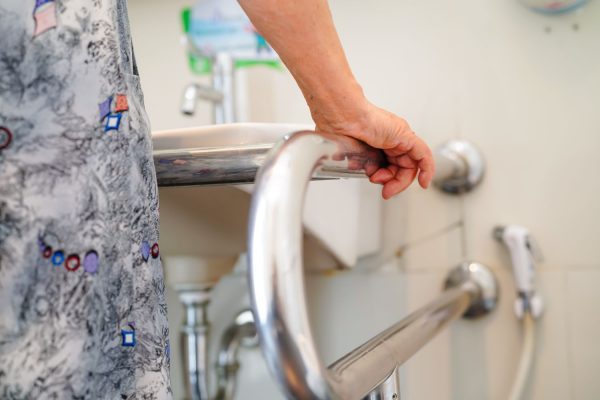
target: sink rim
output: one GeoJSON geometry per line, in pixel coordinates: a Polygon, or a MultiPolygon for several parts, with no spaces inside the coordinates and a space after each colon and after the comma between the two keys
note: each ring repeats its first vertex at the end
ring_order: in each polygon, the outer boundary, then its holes
{"type": "Polygon", "coordinates": [[[188,128],[184,128],[156,131],[152,133],[152,139],[155,154],[177,150],[212,149],[234,148],[241,146],[257,146],[269,144],[271,145],[286,135],[298,131],[314,130],[314,126],[306,124],[268,123],[234,123],[232,124],[208,125],[188,128]]]}

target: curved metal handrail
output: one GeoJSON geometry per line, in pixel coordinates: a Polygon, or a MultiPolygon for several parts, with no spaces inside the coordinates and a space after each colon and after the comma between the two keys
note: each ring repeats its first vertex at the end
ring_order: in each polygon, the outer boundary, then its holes
{"type": "Polygon", "coordinates": [[[371,398],[397,398],[397,367],[409,358],[449,323],[463,315],[471,307],[481,307],[481,302],[493,303],[495,294],[486,299],[486,284],[494,278],[468,265],[460,278],[437,299],[386,330],[326,368],[320,358],[314,342],[307,312],[302,253],[302,209],[308,183],[315,174],[330,174],[334,171],[345,176],[357,176],[357,172],[370,174],[386,162],[382,153],[354,139],[299,131],[276,145],[267,156],[256,178],[250,214],[248,256],[249,264],[248,275],[253,310],[262,350],[270,370],[289,399],[360,399],[367,395],[371,398]],[[483,285],[471,277],[470,273],[482,276],[483,285]],[[391,386],[391,391],[379,389],[391,386]]]}
{"type": "Polygon", "coordinates": [[[249,239],[249,272],[251,297],[262,349],[270,369],[289,396],[302,399],[332,399],[333,390],[315,347],[307,316],[304,285],[302,251],[302,210],[307,185],[313,175],[322,173],[349,176],[362,176],[366,173],[371,173],[385,162],[382,153],[356,140],[347,137],[317,134],[313,132],[298,132],[281,141],[271,151],[256,178],[250,214],[249,239]]]}

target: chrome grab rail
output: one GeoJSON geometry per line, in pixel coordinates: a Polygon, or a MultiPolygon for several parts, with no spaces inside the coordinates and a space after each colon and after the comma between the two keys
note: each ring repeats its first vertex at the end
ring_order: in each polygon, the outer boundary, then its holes
{"type": "MultiPolygon", "coordinates": [[[[274,142],[263,144],[244,144],[233,146],[194,148],[189,148],[178,150],[155,150],[153,154],[158,186],[162,187],[171,186],[231,184],[253,183],[258,170],[264,163],[268,153],[275,146],[274,142]]],[[[372,172],[385,160],[381,152],[353,139],[339,136],[318,135],[310,131],[303,131],[287,136],[311,135],[318,138],[332,137],[330,141],[336,139],[341,153],[325,161],[313,174],[312,179],[331,179],[347,177],[364,177],[363,167],[372,172]],[[343,152],[348,160],[338,160],[343,152]]]]}
{"type": "Polygon", "coordinates": [[[326,368],[320,359],[311,331],[307,312],[302,253],[302,210],[308,182],[316,175],[363,176],[377,169],[384,161],[383,154],[358,141],[346,137],[323,135],[312,132],[298,132],[279,142],[267,156],[256,178],[250,214],[248,255],[249,265],[248,275],[253,311],[263,353],[272,374],[289,399],[397,399],[397,367],[408,359],[445,326],[467,312],[474,312],[495,302],[496,293],[489,293],[485,284],[490,278],[484,273],[483,285],[469,273],[482,275],[469,265],[457,272],[459,276],[438,299],[386,330],[326,368]]]}

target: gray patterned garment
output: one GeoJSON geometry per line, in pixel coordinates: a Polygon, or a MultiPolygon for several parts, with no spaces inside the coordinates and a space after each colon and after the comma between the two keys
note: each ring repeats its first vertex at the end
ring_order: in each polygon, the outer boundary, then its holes
{"type": "Polygon", "coordinates": [[[169,399],[169,349],[164,288],[158,243],[158,203],[149,129],[131,46],[125,0],[0,0],[0,399],[169,399]]]}

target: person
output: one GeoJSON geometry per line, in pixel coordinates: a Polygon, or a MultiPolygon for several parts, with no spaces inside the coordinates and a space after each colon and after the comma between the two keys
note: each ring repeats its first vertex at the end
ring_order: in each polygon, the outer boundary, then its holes
{"type": "MultiPolygon", "coordinates": [[[[149,124],[145,111],[128,24],[126,0],[1,0],[0,13],[0,399],[167,399],[172,397],[169,380],[170,353],[163,276],[158,239],[158,202],[149,124]]],[[[319,131],[352,136],[384,150],[390,163],[369,178],[382,186],[383,198],[389,198],[407,188],[416,177],[423,188],[429,186],[434,170],[431,151],[402,119],[369,103],[351,72],[334,27],[326,0],[279,1],[275,0],[239,0],[257,28],[279,54],[301,87],[319,131]]]]}

